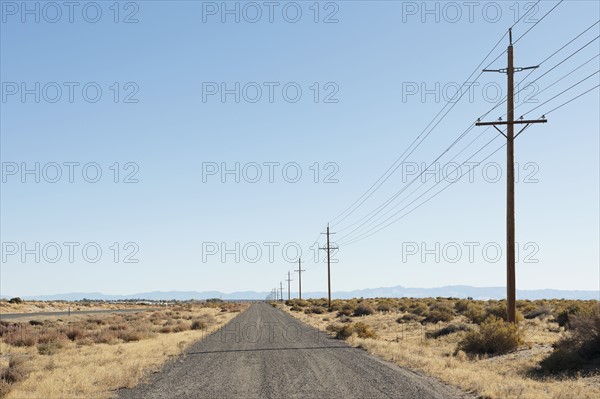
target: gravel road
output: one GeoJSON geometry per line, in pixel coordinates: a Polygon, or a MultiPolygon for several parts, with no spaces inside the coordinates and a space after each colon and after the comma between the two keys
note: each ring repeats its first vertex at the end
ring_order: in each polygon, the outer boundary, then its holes
{"type": "Polygon", "coordinates": [[[456,389],[445,385],[436,380],[396,366],[376,358],[361,349],[353,348],[297,320],[285,313],[265,303],[253,305],[216,332],[191,346],[186,354],[166,364],[161,371],[150,376],[147,381],[134,388],[119,390],[118,397],[122,399],[181,398],[199,399],[212,398],[345,398],[376,399],[380,398],[445,399],[472,398],[456,389]]]}

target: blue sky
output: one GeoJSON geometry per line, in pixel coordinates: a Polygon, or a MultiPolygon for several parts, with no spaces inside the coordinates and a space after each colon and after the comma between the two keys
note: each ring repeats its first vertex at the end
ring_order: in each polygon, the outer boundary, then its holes
{"type": "MultiPolygon", "coordinates": [[[[492,182],[495,165],[505,166],[504,148],[489,158],[485,176],[476,168],[472,182],[462,180],[389,227],[352,245],[343,245],[342,235],[352,230],[347,228],[405,186],[409,172],[433,160],[479,117],[496,104],[495,89],[505,89],[505,74],[484,73],[472,87],[472,98],[463,97],[384,185],[341,223],[333,219],[360,197],[398,158],[444,106],[456,85],[465,81],[493,47],[488,63],[507,49],[507,37],[494,47],[506,32],[534,2],[475,2],[470,9],[461,2],[340,1],[336,2],[274,2],[271,9],[262,3],[227,2],[228,10],[239,10],[238,16],[224,12],[223,2],[157,1],[76,3],[70,22],[68,8],[44,2],[26,2],[33,14],[24,13],[21,2],[2,1],[1,58],[2,258],[0,287],[3,295],[31,295],[79,291],[118,294],[157,290],[271,290],[296,266],[293,249],[284,257],[282,247],[304,246],[304,258],[310,258],[308,247],[329,222],[342,244],[332,271],[334,291],[396,285],[427,287],[456,284],[504,286],[504,258],[482,253],[482,248],[504,247],[505,181],[492,182]],[[240,183],[232,174],[221,177],[222,167],[233,168],[240,164],[240,183]],[[231,254],[222,259],[223,244],[234,252],[238,242],[240,262],[231,254]],[[439,244],[439,258],[420,255],[439,244]],[[32,170],[39,163],[39,184],[34,173],[22,175],[23,166],[32,170]],[[466,243],[474,243],[474,259],[468,259],[466,243]],[[257,163],[262,174],[258,182],[252,182],[257,163]],[[65,242],[75,243],[71,262],[65,242]],[[463,253],[456,262],[452,261],[457,244],[463,253]],[[62,177],[51,184],[58,164],[62,177]],[[263,253],[254,263],[256,242],[263,253]],[[74,169],[73,182],[68,181],[69,164],[74,169]],[[219,169],[215,175],[203,173],[216,165],[219,169]],[[23,259],[23,245],[34,252],[23,259]],[[273,182],[268,179],[269,164],[274,169],[273,182]],[[274,247],[274,259],[269,259],[268,246],[274,247]],[[103,252],[94,264],[96,248],[103,252]],[[294,184],[297,169],[303,173],[294,184]]],[[[597,89],[548,115],[548,123],[530,127],[515,143],[521,181],[516,184],[517,237],[524,259],[518,266],[518,289],[548,288],[594,290],[599,289],[599,93],[597,89]]],[[[592,25],[591,29],[532,72],[518,72],[515,81],[540,79],[521,93],[541,94],[517,101],[517,117],[587,77],[582,83],[526,116],[533,119],[598,84],[598,62],[599,4],[593,1],[565,1],[535,25],[558,1],[542,1],[514,26],[515,47],[515,66],[535,66],[592,25]],[[587,42],[591,44],[551,70],[587,42]]],[[[462,162],[499,133],[474,127],[440,162],[440,168],[481,133],[456,159],[462,162]]],[[[303,290],[326,290],[325,265],[306,259],[303,290]]],[[[472,159],[480,160],[502,145],[501,136],[472,159]]],[[[435,179],[412,184],[399,200],[414,189],[427,190],[435,179]]],[[[494,120],[506,113],[504,103],[485,118],[494,120]]],[[[505,68],[506,60],[503,54],[490,68],[505,68]]]]}

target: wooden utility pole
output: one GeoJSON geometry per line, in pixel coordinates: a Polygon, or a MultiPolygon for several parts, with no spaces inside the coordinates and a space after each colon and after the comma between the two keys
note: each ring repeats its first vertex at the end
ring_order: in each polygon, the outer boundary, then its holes
{"type": "Polygon", "coordinates": [[[291,298],[290,282],[293,281],[290,277],[290,271],[288,271],[288,279],[286,280],[288,283],[288,300],[292,299],[291,298]]]}
{"type": "MultiPolygon", "coordinates": [[[[319,248],[322,250],[326,250],[327,252],[327,268],[328,288],[328,307],[331,307],[331,280],[330,267],[331,261],[330,252],[331,248],[330,244],[330,233],[329,224],[327,226],[326,233],[325,233],[327,237],[327,246],[324,248],[319,248]]],[[[335,234],[336,233],[331,233],[331,234],[335,234]]],[[[338,248],[334,248],[332,249],[337,249],[338,248]]]]}
{"type": "Polygon", "coordinates": [[[525,120],[521,117],[518,121],[514,121],[514,73],[525,70],[538,68],[538,66],[519,68],[514,68],[513,55],[512,29],[509,29],[508,64],[506,69],[492,70],[482,70],[485,72],[498,72],[507,74],[507,121],[485,122],[477,121],[476,126],[492,126],[502,134],[507,139],[507,203],[506,223],[507,291],[507,318],[509,323],[516,323],[516,278],[515,255],[515,215],[514,192],[515,181],[514,174],[514,141],[517,136],[531,124],[548,122],[544,117],[537,120],[525,120]],[[526,124],[515,136],[513,127],[517,124],[526,124]],[[506,134],[496,126],[507,125],[506,134]]]}
{"type": "Polygon", "coordinates": [[[301,269],[301,258],[299,258],[298,263],[299,270],[294,270],[299,273],[299,298],[301,301],[302,297],[302,293],[301,278],[301,273],[306,270],[301,269]]]}
{"type": "Polygon", "coordinates": [[[279,297],[280,301],[283,301],[283,286],[281,280],[280,283],[280,295],[279,297]]]}

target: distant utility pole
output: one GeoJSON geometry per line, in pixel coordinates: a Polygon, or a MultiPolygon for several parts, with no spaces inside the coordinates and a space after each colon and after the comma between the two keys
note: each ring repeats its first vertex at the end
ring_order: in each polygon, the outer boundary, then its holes
{"type": "Polygon", "coordinates": [[[301,278],[301,273],[306,270],[301,269],[301,258],[299,258],[298,263],[299,270],[294,270],[299,273],[299,298],[301,301],[302,297],[302,293],[301,278]]]}
{"type": "Polygon", "coordinates": [[[279,296],[280,301],[283,301],[283,286],[281,280],[280,283],[280,298],[279,296]]]}
{"type": "Polygon", "coordinates": [[[515,259],[515,222],[514,189],[515,180],[514,175],[514,141],[530,124],[541,123],[547,123],[546,117],[536,120],[525,120],[521,117],[518,121],[514,121],[514,73],[525,70],[538,68],[540,66],[524,67],[514,68],[513,56],[512,29],[509,29],[508,64],[507,69],[491,70],[482,70],[485,72],[498,72],[507,74],[507,121],[483,122],[477,121],[476,126],[492,126],[502,134],[507,139],[507,212],[506,216],[507,260],[507,314],[509,323],[516,323],[516,282],[515,259]],[[515,124],[526,124],[515,136],[514,128],[515,124]],[[507,127],[506,134],[496,126],[505,124],[507,127]]]}
{"type": "MultiPolygon", "coordinates": [[[[319,248],[322,250],[326,250],[327,252],[327,268],[328,288],[328,307],[331,307],[331,288],[330,267],[331,261],[330,252],[332,248],[331,248],[330,243],[330,232],[329,225],[328,223],[326,232],[327,238],[327,246],[324,248],[319,248]]],[[[337,247],[332,249],[338,249],[337,247]]],[[[335,234],[336,233],[331,233],[331,234],[335,234]]]]}
{"type": "Polygon", "coordinates": [[[291,297],[290,282],[293,281],[290,277],[290,271],[288,271],[288,279],[286,280],[288,283],[288,300],[291,300],[291,297]]]}

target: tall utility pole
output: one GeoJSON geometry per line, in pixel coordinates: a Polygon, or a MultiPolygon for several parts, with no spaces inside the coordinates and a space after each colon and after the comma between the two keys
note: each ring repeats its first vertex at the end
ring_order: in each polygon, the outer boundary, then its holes
{"type": "MultiPolygon", "coordinates": [[[[327,238],[327,246],[324,248],[319,248],[322,250],[326,250],[327,252],[327,267],[328,289],[328,307],[331,307],[331,279],[330,268],[331,260],[330,253],[331,249],[337,249],[337,247],[335,248],[331,248],[330,244],[330,232],[329,225],[328,223],[326,232],[327,238]]],[[[331,234],[335,234],[336,233],[331,233],[331,234]]]]}
{"type": "Polygon", "coordinates": [[[283,286],[281,280],[280,283],[280,295],[279,297],[280,301],[283,301],[283,286]]]}
{"type": "Polygon", "coordinates": [[[293,281],[290,277],[290,271],[288,271],[288,279],[286,280],[288,283],[288,300],[292,299],[291,298],[290,289],[290,282],[293,281]]]}
{"type": "Polygon", "coordinates": [[[301,269],[301,258],[299,258],[298,263],[299,270],[294,270],[299,273],[299,298],[301,301],[302,297],[302,293],[301,278],[301,273],[306,270],[301,269]]]}
{"type": "Polygon", "coordinates": [[[508,64],[507,69],[491,70],[482,70],[485,72],[498,72],[507,74],[507,121],[485,122],[477,121],[476,126],[492,126],[502,134],[507,140],[507,193],[506,236],[507,241],[506,245],[507,257],[507,318],[509,323],[516,323],[516,285],[515,250],[515,221],[514,188],[515,183],[514,172],[514,141],[517,136],[531,124],[548,122],[544,117],[537,120],[525,120],[521,117],[518,121],[514,121],[514,73],[525,70],[538,68],[538,66],[519,68],[514,68],[513,56],[512,29],[509,29],[508,64]],[[525,125],[515,136],[513,127],[517,124],[524,124],[525,125]],[[496,126],[507,125],[506,134],[496,126]]]}

